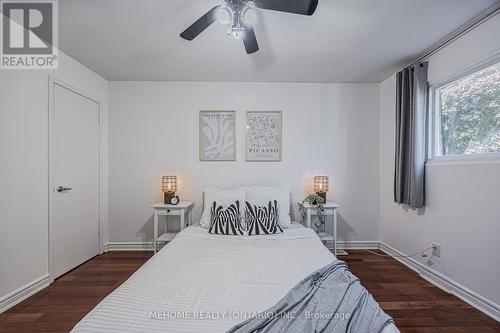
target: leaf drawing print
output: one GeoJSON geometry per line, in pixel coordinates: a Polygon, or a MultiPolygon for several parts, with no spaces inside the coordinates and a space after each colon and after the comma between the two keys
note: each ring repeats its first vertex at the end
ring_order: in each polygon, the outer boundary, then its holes
{"type": "Polygon", "coordinates": [[[234,111],[202,111],[200,117],[200,160],[235,160],[235,115],[234,111]]]}

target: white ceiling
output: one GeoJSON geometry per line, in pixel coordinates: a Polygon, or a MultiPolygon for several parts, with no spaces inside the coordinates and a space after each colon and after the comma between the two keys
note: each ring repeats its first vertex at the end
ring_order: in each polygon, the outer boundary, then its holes
{"type": "Polygon", "coordinates": [[[109,80],[159,80],[313,82],[380,82],[416,57],[427,48],[495,3],[495,0],[319,0],[317,11],[312,17],[261,10],[254,26],[261,50],[253,55],[246,55],[242,42],[227,35],[225,26],[217,22],[191,42],[181,39],[178,34],[213,6],[225,2],[221,0],[63,0],[59,2],[60,20],[60,46],[62,50],[109,80]]]}

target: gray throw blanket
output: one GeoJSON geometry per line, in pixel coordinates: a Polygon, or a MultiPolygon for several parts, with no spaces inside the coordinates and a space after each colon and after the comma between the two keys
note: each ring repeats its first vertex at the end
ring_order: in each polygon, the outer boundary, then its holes
{"type": "Polygon", "coordinates": [[[293,288],[272,308],[231,328],[227,333],[272,332],[303,333],[316,332],[346,332],[361,333],[366,332],[373,333],[382,331],[384,327],[393,322],[392,318],[385,313],[371,295],[360,283],[359,279],[349,271],[345,262],[337,260],[311,274],[293,288]]]}

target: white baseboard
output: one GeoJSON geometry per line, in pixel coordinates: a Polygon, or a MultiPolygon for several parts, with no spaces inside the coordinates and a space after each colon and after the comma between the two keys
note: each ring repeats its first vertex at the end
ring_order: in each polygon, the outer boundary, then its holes
{"type": "MultiPolygon", "coordinates": [[[[411,258],[403,257],[394,258],[406,266],[415,271],[423,278],[443,290],[456,296],[477,309],[496,320],[500,322],[500,305],[493,302],[478,294],[455,281],[433,269],[411,258]]],[[[380,242],[380,250],[391,255],[404,255],[404,254],[383,242],[380,242]]]]}
{"type": "Polygon", "coordinates": [[[43,276],[10,293],[0,298],[0,313],[1,313],[12,307],[17,304],[36,293],[49,285],[49,274],[43,276]]]}
{"type": "Polygon", "coordinates": [[[153,251],[153,246],[152,242],[109,242],[105,244],[103,248],[104,252],[113,251],[153,251]]]}
{"type": "MultiPolygon", "coordinates": [[[[152,242],[109,242],[103,245],[104,252],[113,251],[152,251],[153,247],[152,242]]],[[[339,249],[379,249],[379,241],[338,241],[337,245],[339,249]]]]}
{"type": "Polygon", "coordinates": [[[342,250],[351,249],[379,249],[379,246],[380,242],[378,241],[337,241],[337,245],[338,249],[344,249],[342,250]]]}

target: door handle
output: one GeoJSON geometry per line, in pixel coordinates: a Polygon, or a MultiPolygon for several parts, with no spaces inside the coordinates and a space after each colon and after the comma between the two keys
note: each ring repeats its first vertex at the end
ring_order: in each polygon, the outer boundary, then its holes
{"type": "Polygon", "coordinates": [[[64,192],[72,190],[72,188],[68,187],[58,186],[56,190],[61,193],[62,192],[64,192]]]}

